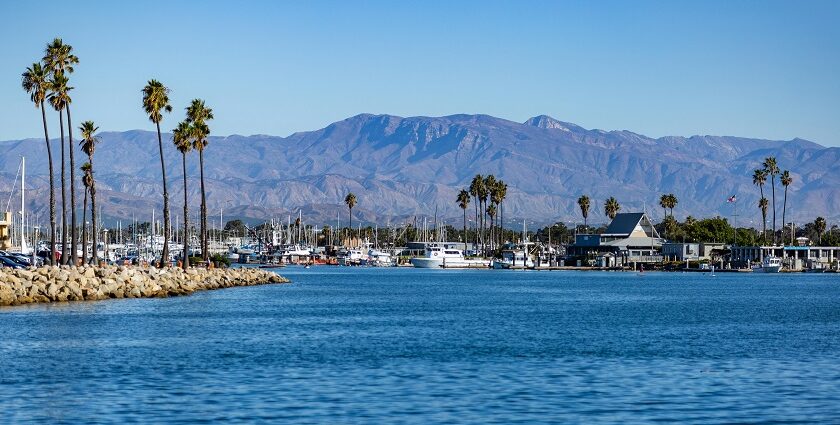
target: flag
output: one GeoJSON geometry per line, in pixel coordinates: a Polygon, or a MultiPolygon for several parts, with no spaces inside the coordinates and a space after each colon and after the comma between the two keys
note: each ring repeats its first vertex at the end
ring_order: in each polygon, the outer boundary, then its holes
{"type": "Polygon", "coordinates": [[[733,203],[737,201],[736,195],[733,195],[727,199],[728,204],[729,203],[733,203]]]}

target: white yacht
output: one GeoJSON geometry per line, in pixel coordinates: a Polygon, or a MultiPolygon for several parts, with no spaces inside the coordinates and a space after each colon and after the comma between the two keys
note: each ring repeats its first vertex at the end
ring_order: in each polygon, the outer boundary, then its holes
{"type": "Polygon", "coordinates": [[[489,263],[487,261],[479,259],[466,259],[461,250],[437,246],[428,246],[423,257],[415,257],[410,260],[411,264],[416,268],[479,268],[488,267],[489,263]]]}
{"type": "Polygon", "coordinates": [[[532,257],[525,250],[519,249],[510,249],[501,251],[501,259],[494,259],[492,264],[494,269],[509,269],[514,268],[518,269],[523,268],[533,268],[535,265],[532,257]]]}
{"type": "Polygon", "coordinates": [[[754,272],[771,273],[779,273],[782,267],[782,261],[780,258],[773,256],[768,256],[763,259],[761,266],[755,266],[753,269],[754,272]]]}
{"type": "Polygon", "coordinates": [[[337,255],[338,264],[342,266],[359,265],[365,256],[361,250],[357,249],[342,249],[337,255]]]}
{"type": "Polygon", "coordinates": [[[367,264],[372,266],[381,267],[389,267],[393,265],[393,261],[392,257],[389,253],[374,249],[369,249],[367,256],[367,264]]]}

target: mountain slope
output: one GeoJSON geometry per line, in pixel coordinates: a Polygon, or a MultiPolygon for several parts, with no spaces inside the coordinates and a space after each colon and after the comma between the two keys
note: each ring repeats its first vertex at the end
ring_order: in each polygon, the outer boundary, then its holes
{"type": "MultiPolygon", "coordinates": [[[[454,200],[458,191],[468,185],[474,174],[493,174],[509,183],[506,218],[523,217],[541,222],[580,219],[575,199],[583,193],[593,198],[593,222],[606,221],[600,210],[604,199],[615,195],[625,211],[649,209],[657,220],[663,216],[657,204],[660,193],[675,193],[680,201],[675,212],[678,216],[730,215],[731,207],[724,200],[734,193],[739,194],[739,221],[759,223],[758,194],[749,177],[765,156],[777,156],[781,168],[791,170],[795,180],[789,191],[789,217],[801,221],[820,215],[839,219],[840,199],[837,192],[839,150],[799,139],[780,141],[718,136],[668,137],[654,139],[628,131],[590,130],[543,115],[518,123],[485,115],[457,115],[442,117],[409,117],[361,114],[313,131],[278,138],[266,135],[213,137],[205,154],[209,211],[226,210],[225,215],[265,219],[303,208],[311,212],[307,222],[334,222],[338,213],[346,220],[342,199],[349,190],[359,197],[358,214],[364,220],[398,220],[415,215],[432,215],[436,208],[442,216],[456,218],[462,216],[454,200]]],[[[95,160],[104,216],[125,219],[150,215],[153,208],[160,209],[160,186],[155,133],[143,131],[103,132],[95,160]]],[[[45,217],[46,165],[43,139],[0,142],[0,192],[9,192],[21,155],[27,156],[31,206],[45,217]]],[[[179,154],[169,142],[165,145],[174,212],[183,198],[179,154]]],[[[188,163],[191,203],[198,205],[197,160],[192,156],[188,163]]],[[[782,190],[778,184],[777,198],[780,217],[782,190]]]]}

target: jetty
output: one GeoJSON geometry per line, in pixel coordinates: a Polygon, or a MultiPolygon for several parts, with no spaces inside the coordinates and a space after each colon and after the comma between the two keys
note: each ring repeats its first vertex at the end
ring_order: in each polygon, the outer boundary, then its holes
{"type": "Polygon", "coordinates": [[[0,306],[56,302],[111,299],[116,298],[150,298],[188,295],[198,291],[244,286],[249,286],[280,283],[288,283],[289,280],[271,271],[249,268],[191,268],[186,271],[174,267],[162,268],[127,266],[88,266],[84,267],[62,266],[45,266],[36,268],[20,269],[0,268],[0,306]]]}

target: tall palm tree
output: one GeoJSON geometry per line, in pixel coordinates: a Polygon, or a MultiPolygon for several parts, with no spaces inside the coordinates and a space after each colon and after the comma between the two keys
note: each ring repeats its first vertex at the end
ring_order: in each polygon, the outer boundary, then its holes
{"type": "MultiPolygon", "coordinates": [[[[760,190],[760,199],[764,199],[763,190],[763,186],[766,182],[767,176],[767,172],[762,169],[755,169],[753,173],[752,180],[754,185],[758,186],[760,190]]],[[[764,220],[766,221],[766,215],[764,220]]],[[[761,202],[759,199],[759,203],[761,202]]],[[[765,224],[766,227],[766,222],[765,224]]]]}
{"type": "Polygon", "coordinates": [[[502,201],[502,187],[504,183],[500,180],[495,180],[489,188],[489,198],[491,205],[495,205],[494,211],[494,215],[491,219],[491,241],[495,244],[497,234],[496,229],[497,231],[499,227],[499,223],[493,219],[499,212],[500,207],[499,207],[502,201]],[[496,222],[494,227],[494,220],[496,222]]]}
{"type": "MultiPolygon", "coordinates": [[[[90,163],[84,163],[81,167],[81,171],[83,172],[82,181],[84,189],[84,193],[82,225],[82,265],[87,264],[86,260],[87,250],[87,242],[88,238],[87,231],[87,217],[88,195],[91,189],[93,180],[92,167],[90,163]]],[[[93,249],[94,257],[96,254],[96,245],[94,242],[93,249]]],[[[93,233],[96,232],[94,227],[93,233]]]]}
{"type": "Polygon", "coordinates": [[[345,196],[344,202],[347,206],[349,210],[349,228],[350,234],[352,237],[352,210],[357,203],[357,199],[355,195],[351,192],[345,196]]]}
{"type": "MultiPolygon", "coordinates": [[[[80,142],[81,150],[87,155],[88,159],[87,165],[89,170],[85,172],[85,178],[89,178],[89,186],[86,186],[86,190],[90,193],[91,207],[92,245],[93,245],[92,258],[93,265],[98,265],[98,255],[97,251],[98,243],[98,219],[96,207],[96,190],[93,165],[93,158],[95,151],[95,147],[99,140],[95,134],[98,129],[92,121],[84,121],[79,129],[82,135],[82,139],[80,142]]],[[[86,219],[83,218],[83,224],[86,219]]]]}
{"type": "Polygon", "coordinates": [[[193,131],[193,148],[198,151],[199,155],[200,179],[201,203],[201,212],[200,216],[201,224],[202,254],[205,261],[209,260],[207,226],[207,211],[204,172],[204,166],[203,153],[208,144],[208,138],[210,131],[206,122],[214,118],[212,109],[208,108],[203,100],[194,98],[186,109],[187,115],[187,122],[191,124],[193,131]]]}
{"type": "Polygon", "coordinates": [[[508,184],[499,179],[497,189],[498,193],[499,205],[499,214],[500,218],[499,223],[500,223],[499,230],[499,244],[501,245],[504,241],[504,208],[503,204],[506,198],[507,194],[508,184]]]}
{"type": "Polygon", "coordinates": [[[493,229],[492,228],[492,224],[497,212],[497,208],[495,203],[490,203],[487,207],[487,214],[490,219],[491,227],[490,232],[491,230],[491,241],[492,239],[492,233],[493,229]]]}
{"type": "Polygon", "coordinates": [[[52,107],[59,113],[61,146],[61,170],[62,190],[61,194],[62,202],[62,249],[61,264],[68,264],[69,255],[69,251],[75,251],[75,243],[72,249],[68,246],[67,236],[68,230],[66,188],[67,185],[65,167],[66,168],[65,156],[64,117],[63,111],[67,105],[71,100],[68,93],[74,88],[67,85],[68,80],[62,72],[54,72],[49,83],[51,92],[47,98],[52,107]]]}
{"type": "Polygon", "coordinates": [[[33,63],[22,75],[22,88],[30,95],[30,99],[41,112],[47,152],[47,159],[49,171],[49,176],[50,198],[49,203],[50,225],[50,265],[55,265],[56,239],[56,212],[55,187],[53,164],[44,103],[47,97],[47,94],[50,89],[50,74],[49,70],[41,65],[41,63],[33,63]]]}
{"type": "Polygon", "coordinates": [[[668,207],[670,210],[671,215],[673,218],[673,211],[676,206],[678,203],[678,198],[672,193],[668,195],[668,207]]]}
{"type": "Polygon", "coordinates": [[[479,218],[479,211],[481,208],[481,204],[480,197],[483,192],[484,183],[484,179],[482,175],[478,174],[472,179],[469,190],[474,199],[475,213],[476,224],[475,241],[476,247],[480,242],[479,234],[480,236],[479,228],[481,221],[479,218]]]}
{"type": "Polygon", "coordinates": [[[182,164],[184,191],[184,205],[183,209],[184,227],[184,246],[182,266],[183,270],[187,270],[190,266],[189,261],[189,251],[190,241],[189,237],[188,208],[188,194],[187,183],[186,156],[192,148],[192,130],[187,122],[181,121],[173,131],[173,143],[182,155],[182,164]]]}
{"type": "Polygon", "coordinates": [[[160,82],[152,78],[142,90],[143,96],[142,102],[144,110],[150,119],[156,126],[159,145],[159,151],[162,173],[163,195],[163,206],[164,242],[160,265],[162,267],[169,264],[169,244],[170,228],[168,195],[166,173],[160,124],[163,118],[162,112],[171,112],[172,110],[168,96],[170,90],[160,82]]]}
{"type": "MultiPolygon", "coordinates": [[[[491,174],[486,176],[484,180],[484,184],[482,188],[483,189],[481,194],[483,210],[482,211],[482,217],[484,221],[485,226],[482,226],[482,232],[484,232],[486,227],[490,228],[492,225],[492,219],[489,225],[491,226],[487,226],[487,218],[490,216],[487,213],[488,202],[490,201],[491,190],[495,187],[496,181],[495,176],[491,174]]],[[[489,235],[485,235],[485,240],[483,248],[486,252],[489,239],[489,235]]]]}
{"type": "Polygon", "coordinates": [[[463,210],[463,233],[464,251],[468,250],[467,249],[467,242],[466,219],[466,209],[468,208],[470,201],[470,193],[466,190],[462,190],[458,193],[456,201],[459,207],[463,210]]]}
{"type": "Polygon", "coordinates": [[[819,244],[822,245],[822,234],[825,232],[826,228],[826,220],[822,217],[820,216],[815,219],[814,224],[814,228],[817,232],[819,237],[819,244]]]}
{"type": "MultiPolygon", "coordinates": [[[[792,183],[793,179],[788,170],[786,170],[781,173],[780,181],[784,188],[784,195],[783,208],[782,223],[783,229],[786,225],[786,207],[788,188],[792,183]]],[[[791,246],[793,243],[793,235],[791,238],[791,246]]]]}
{"type": "Polygon", "coordinates": [[[612,196],[605,201],[604,208],[605,213],[610,219],[614,219],[618,213],[620,211],[621,207],[617,200],[612,196]]]}
{"type": "Polygon", "coordinates": [[[668,194],[662,194],[660,197],[659,201],[659,205],[663,208],[663,212],[664,216],[662,217],[667,217],[667,211],[669,204],[670,206],[669,199],[670,199],[668,194]]]}
{"type": "Polygon", "coordinates": [[[769,175],[770,180],[772,189],[772,206],[773,228],[773,240],[774,246],[776,243],[776,224],[775,191],[775,177],[780,171],[775,157],[767,157],[762,164],[767,175],[769,175]]]}
{"type": "Polygon", "coordinates": [[[766,245],[766,237],[767,217],[767,213],[769,201],[763,196],[759,201],[758,205],[761,211],[763,220],[763,225],[762,240],[766,245]]]}
{"type": "Polygon", "coordinates": [[[578,198],[577,203],[581,211],[582,215],[584,219],[584,228],[587,229],[587,221],[590,209],[590,199],[587,195],[583,195],[578,198]]]}
{"type": "MultiPolygon", "coordinates": [[[[70,225],[71,241],[70,258],[75,266],[77,262],[77,239],[75,185],[75,164],[74,153],[75,147],[73,143],[71,114],[70,109],[71,99],[68,92],[73,88],[66,85],[68,81],[66,76],[74,72],[74,65],[79,63],[78,57],[74,55],[72,46],[64,43],[62,39],[56,37],[52,42],[47,44],[44,53],[43,61],[45,65],[53,74],[54,78],[58,78],[57,74],[62,75],[58,83],[64,82],[59,89],[63,89],[63,105],[61,109],[66,113],[67,121],[70,176],[70,187],[71,221],[70,225]]],[[[63,218],[65,230],[65,238],[67,225],[64,192],[63,193],[63,218]]],[[[64,140],[62,134],[62,174],[64,165],[64,140]]],[[[62,176],[62,192],[66,183],[64,176],[62,176]]],[[[66,264],[66,256],[62,256],[62,261],[66,264]]],[[[65,239],[63,246],[67,246],[65,239]]],[[[52,90],[56,92],[56,86],[52,90]]],[[[63,123],[60,123],[62,127],[63,134],[63,123]]],[[[61,110],[57,111],[61,114],[61,110]]]]}

